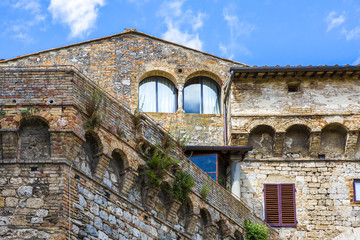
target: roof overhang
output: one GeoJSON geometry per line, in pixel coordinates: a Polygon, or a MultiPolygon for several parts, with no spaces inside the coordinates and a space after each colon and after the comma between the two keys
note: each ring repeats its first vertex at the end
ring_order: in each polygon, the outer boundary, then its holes
{"type": "Polygon", "coordinates": [[[199,151],[206,152],[220,152],[223,154],[228,154],[237,155],[237,154],[241,155],[247,152],[252,150],[254,148],[251,146],[197,146],[191,145],[185,147],[185,151],[194,151],[201,152],[199,151]]]}
{"type": "Polygon", "coordinates": [[[360,66],[352,66],[348,65],[342,66],[334,65],[336,66],[291,66],[281,67],[277,66],[273,67],[250,67],[234,68],[230,68],[230,71],[233,75],[235,79],[252,78],[279,77],[332,77],[336,76],[345,77],[351,77],[355,75],[360,76],[360,66]]]}

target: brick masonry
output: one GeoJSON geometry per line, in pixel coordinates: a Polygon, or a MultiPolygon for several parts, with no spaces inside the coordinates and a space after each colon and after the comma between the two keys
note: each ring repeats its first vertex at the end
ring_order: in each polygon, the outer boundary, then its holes
{"type": "MultiPolygon", "coordinates": [[[[243,64],[224,59],[161,40],[142,33],[131,31],[88,42],[67,46],[1,62],[0,65],[27,66],[57,66],[66,65],[73,66],[114,97],[129,106],[133,112],[138,106],[138,87],[140,82],[147,77],[154,76],[164,76],[173,82],[178,90],[182,91],[184,84],[193,77],[200,76],[207,76],[215,81],[222,87],[230,75],[228,68],[236,66],[241,67],[243,64]]],[[[185,114],[180,109],[173,117],[173,122],[179,119],[188,119],[179,123],[179,130],[192,135],[194,139],[198,139],[208,145],[223,145],[223,119],[220,114],[214,115],[201,115],[185,114]]],[[[169,128],[169,114],[151,114],[151,117],[166,128],[169,128]]]]}
{"type": "MultiPolygon", "coordinates": [[[[96,86],[74,68],[62,67],[8,67],[0,69],[1,78],[3,82],[0,105],[5,114],[0,117],[2,145],[0,149],[1,172],[0,183],[0,235],[2,239],[40,238],[47,239],[64,239],[68,237],[70,220],[70,239],[220,239],[226,236],[230,239],[238,239],[244,232],[243,224],[245,219],[250,219],[255,222],[263,223],[246,204],[236,199],[225,189],[213,181],[207,202],[200,198],[200,191],[203,184],[209,181],[209,177],[189,161],[181,153],[175,156],[181,160],[181,167],[195,177],[196,186],[190,196],[190,205],[180,206],[170,198],[167,192],[160,191],[150,193],[142,184],[142,177],[139,173],[139,167],[145,163],[143,154],[138,146],[152,146],[162,140],[166,133],[151,120],[142,116],[138,125],[134,124],[134,116],[129,109],[107,94],[101,99],[99,112],[104,122],[97,128],[86,130],[82,128],[88,117],[86,107],[91,101],[96,86]],[[146,203],[150,198],[152,203],[146,203]]],[[[164,180],[170,183],[174,176],[170,171],[164,180]]],[[[279,236],[277,232],[269,228],[274,240],[279,236]]],[[[179,149],[173,149],[170,154],[175,154],[179,149]]]]}

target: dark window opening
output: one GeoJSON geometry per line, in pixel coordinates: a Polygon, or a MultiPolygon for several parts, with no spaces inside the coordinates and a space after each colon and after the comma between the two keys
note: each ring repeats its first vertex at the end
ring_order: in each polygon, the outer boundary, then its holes
{"type": "Polygon", "coordinates": [[[288,83],[288,92],[299,92],[300,90],[300,84],[298,83],[288,83]]]}
{"type": "Polygon", "coordinates": [[[264,184],[265,213],[265,220],[270,226],[287,227],[296,227],[296,218],[295,195],[295,184],[264,184]]]}

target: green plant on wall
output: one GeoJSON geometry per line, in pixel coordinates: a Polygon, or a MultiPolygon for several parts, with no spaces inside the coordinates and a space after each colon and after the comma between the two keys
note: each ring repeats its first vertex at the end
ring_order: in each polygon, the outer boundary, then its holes
{"type": "Polygon", "coordinates": [[[0,110],[0,117],[4,117],[6,115],[6,111],[2,110],[0,110]]]}
{"type": "Polygon", "coordinates": [[[166,172],[176,165],[178,161],[170,156],[163,153],[159,150],[155,149],[154,153],[150,156],[146,162],[147,166],[143,171],[142,175],[144,176],[144,180],[147,185],[160,187],[166,172]]]}
{"type": "Polygon", "coordinates": [[[201,198],[203,201],[207,201],[207,197],[209,192],[210,192],[211,187],[210,185],[210,181],[208,182],[202,186],[201,191],[200,189],[200,194],[201,198]]]}
{"type": "Polygon", "coordinates": [[[244,222],[244,227],[246,231],[246,240],[268,240],[269,238],[269,234],[268,229],[265,225],[257,223],[252,223],[251,220],[247,219],[244,222]]]}
{"type": "Polygon", "coordinates": [[[36,113],[37,109],[31,106],[28,106],[27,108],[21,111],[21,116],[26,119],[27,119],[32,116],[36,113]]]}
{"type": "Polygon", "coordinates": [[[181,170],[177,171],[176,176],[173,182],[172,192],[172,196],[177,200],[184,204],[187,202],[192,189],[195,185],[195,183],[193,177],[187,172],[185,172],[181,170]]]}
{"type": "Polygon", "coordinates": [[[88,117],[87,121],[83,124],[83,126],[85,130],[90,129],[92,129],[99,126],[103,121],[100,114],[99,113],[99,109],[104,96],[104,95],[100,90],[96,89],[95,88],[90,99],[91,100],[87,102],[85,106],[85,110],[88,117]]]}

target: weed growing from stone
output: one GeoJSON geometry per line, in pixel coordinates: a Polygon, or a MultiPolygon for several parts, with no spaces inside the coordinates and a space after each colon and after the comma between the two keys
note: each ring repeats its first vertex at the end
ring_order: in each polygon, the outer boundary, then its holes
{"type": "Polygon", "coordinates": [[[184,204],[187,202],[192,189],[195,185],[195,183],[193,177],[187,172],[180,170],[176,172],[176,176],[173,182],[172,192],[172,196],[177,200],[184,204]]]}
{"type": "Polygon", "coordinates": [[[6,111],[2,110],[0,110],[0,117],[2,117],[6,115],[6,111]]]}
{"type": "Polygon", "coordinates": [[[201,198],[203,201],[207,201],[207,197],[209,192],[210,192],[211,187],[210,185],[210,181],[208,182],[202,186],[201,191],[200,189],[200,194],[201,198]]]}
{"type": "Polygon", "coordinates": [[[168,171],[178,163],[179,161],[175,159],[170,156],[163,153],[160,150],[156,149],[152,155],[148,159],[146,162],[147,163],[147,167],[143,171],[142,175],[144,176],[144,180],[147,185],[160,187],[164,177],[167,171],[168,171]]]}
{"type": "Polygon", "coordinates": [[[251,220],[247,219],[244,222],[244,227],[246,231],[246,240],[268,240],[269,238],[268,228],[265,225],[257,223],[252,223],[251,220]]]}
{"type": "Polygon", "coordinates": [[[28,106],[26,109],[21,111],[21,116],[26,119],[28,119],[32,116],[34,115],[37,110],[37,109],[31,106],[28,106]]]}
{"type": "Polygon", "coordinates": [[[95,128],[101,125],[103,121],[100,114],[99,113],[99,109],[103,99],[104,95],[104,93],[103,93],[97,89],[95,89],[92,94],[90,101],[87,102],[85,106],[85,110],[88,117],[87,121],[83,124],[84,129],[86,130],[95,128]]]}

